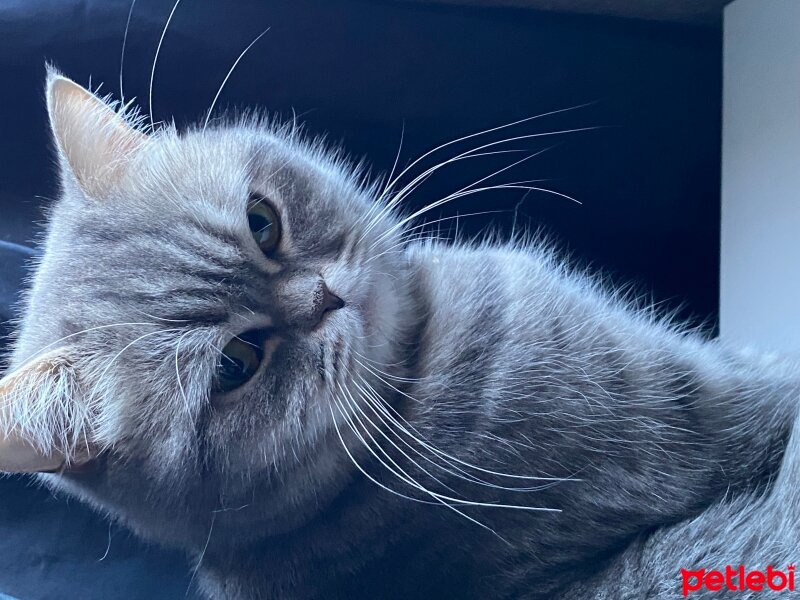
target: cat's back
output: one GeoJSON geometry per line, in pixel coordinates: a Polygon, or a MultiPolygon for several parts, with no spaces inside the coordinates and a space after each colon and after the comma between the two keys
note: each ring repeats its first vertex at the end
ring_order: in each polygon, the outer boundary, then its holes
{"type": "Polygon", "coordinates": [[[599,343],[635,347],[637,340],[661,338],[668,344],[679,342],[691,346],[700,341],[681,334],[680,329],[658,315],[657,311],[620,291],[605,285],[601,277],[589,275],[570,264],[568,260],[545,242],[456,244],[425,242],[410,245],[406,251],[410,280],[414,281],[430,343],[447,355],[447,349],[477,338],[483,341],[484,352],[495,351],[501,355],[524,353],[535,356],[545,345],[552,354],[564,342],[574,351],[583,346],[588,349],[599,343]]]}
{"type": "Polygon", "coordinates": [[[495,377],[501,377],[505,368],[528,362],[529,350],[536,345],[542,326],[558,303],[569,301],[567,288],[573,287],[572,293],[577,300],[581,292],[577,283],[569,283],[551,253],[543,249],[502,244],[449,244],[433,242],[424,242],[410,245],[406,251],[409,279],[414,285],[413,295],[418,299],[421,330],[417,352],[418,374],[437,379],[449,388],[465,386],[471,390],[487,389],[495,377]]]}

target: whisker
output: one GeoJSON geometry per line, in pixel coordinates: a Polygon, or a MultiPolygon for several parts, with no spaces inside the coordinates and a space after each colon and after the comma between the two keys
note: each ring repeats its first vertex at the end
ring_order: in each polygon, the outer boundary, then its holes
{"type": "Polygon", "coordinates": [[[123,86],[123,73],[126,49],[129,29],[136,0],[131,0],[131,4],[129,8],[122,44],[120,57],[119,78],[120,106],[125,106],[123,86]]]}
{"type": "Polygon", "coordinates": [[[23,362],[27,362],[44,353],[45,351],[62,342],[77,336],[94,331],[99,330],[122,326],[145,326],[152,325],[152,323],[130,322],[124,322],[122,323],[117,323],[92,327],[64,336],[50,343],[27,356],[23,362]]]}
{"type": "MultiPolygon", "coordinates": [[[[403,456],[408,460],[423,473],[440,485],[455,494],[457,492],[423,467],[398,446],[390,437],[367,416],[361,408],[358,402],[355,401],[349,393],[348,394],[353,403],[348,403],[350,407],[362,415],[367,422],[403,456]]],[[[367,406],[371,406],[369,400],[362,395],[361,398],[367,406]]],[[[370,438],[375,442],[376,446],[380,446],[370,434],[370,438]]],[[[363,392],[358,384],[355,385],[363,392]]],[[[361,422],[359,416],[355,417],[361,422]]],[[[368,428],[364,425],[365,431],[368,428]]],[[[387,430],[392,431],[388,427],[387,430]]],[[[386,423],[381,419],[382,422],[386,423]]]]}
{"type": "Polygon", "coordinates": [[[182,0],[176,0],[169,15],[162,32],[157,46],[152,66],[149,84],[148,111],[149,109],[150,123],[152,129],[155,126],[153,118],[153,89],[154,77],[161,48],[166,34],[172,19],[181,1],[182,0]]]}
{"type": "Polygon", "coordinates": [[[498,184],[490,186],[461,190],[434,202],[420,209],[407,217],[400,220],[382,235],[381,238],[386,237],[398,229],[422,215],[436,208],[460,198],[493,190],[512,190],[517,189],[531,191],[537,191],[558,196],[579,204],[582,204],[578,200],[566,194],[551,189],[534,186],[519,185],[513,184],[498,184]]]}
{"type": "Polygon", "coordinates": [[[105,560],[109,554],[111,546],[112,538],[112,523],[109,523],[108,528],[108,538],[107,547],[104,554],[97,562],[101,562],[105,560]]]}
{"type": "MultiPolygon", "coordinates": [[[[450,455],[429,443],[425,443],[428,449],[444,458],[451,460],[465,467],[491,475],[515,479],[534,481],[581,481],[580,479],[537,476],[520,475],[498,472],[468,463],[450,455]]],[[[359,360],[355,358],[356,362],[390,388],[418,403],[419,401],[381,378],[359,360]]],[[[387,408],[419,436],[423,435],[412,425],[389,403],[382,399],[382,405],[387,408]]],[[[421,443],[423,441],[418,438],[421,443]]]]}
{"type": "Polygon", "coordinates": [[[263,31],[254,39],[250,43],[239,55],[227,73],[219,87],[213,99],[207,114],[203,127],[203,131],[205,131],[217,102],[226,84],[239,63],[247,53],[270,29],[269,27],[263,31]]]}
{"type": "Polygon", "coordinates": [[[190,404],[183,385],[179,367],[179,351],[181,343],[185,336],[192,332],[190,331],[192,330],[184,332],[179,338],[175,350],[175,366],[177,383],[187,412],[187,415],[191,422],[192,416],[190,404]]]}
{"type": "Polygon", "coordinates": [[[138,337],[126,345],[107,362],[104,369],[100,374],[97,380],[96,388],[102,388],[105,377],[111,367],[122,355],[126,351],[140,341],[146,338],[154,335],[166,333],[174,331],[181,331],[178,329],[168,329],[166,330],[162,330],[152,331],[138,337]]]}
{"type": "Polygon", "coordinates": [[[426,152],[413,161],[392,180],[388,182],[384,191],[384,195],[390,191],[398,180],[417,164],[434,153],[440,150],[466,140],[478,137],[504,129],[549,116],[579,109],[595,104],[594,101],[585,103],[562,109],[547,112],[532,116],[463,136],[440,145],[426,152]]]}
{"type": "MultiPolygon", "coordinates": [[[[426,504],[437,504],[433,502],[422,500],[403,494],[392,489],[377,480],[368,473],[353,456],[346,444],[339,428],[336,417],[331,406],[329,406],[333,423],[338,437],[344,450],[355,467],[371,482],[388,492],[392,494],[411,501],[426,504]]],[[[334,398],[332,403],[350,428],[353,429],[353,425],[349,421],[349,417],[341,406],[338,400],[334,398]]]]}
{"type": "MultiPolygon", "coordinates": [[[[430,490],[415,480],[407,473],[393,460],[387,454],[367,431],[367,434],[386,457],[400,472],[405,477],[401,477],[397,473],[390,469],[393,474],[399,477],[406,483],[437,500],[441,500],[444,505],[476,523],[488,528],[455,508],[453,505],[478,507],[487,508],[501,508],[537,512],[562,512],[559,509],[536,507],[521,505],[504,504],[491,502],[482,502],[452,497],[430,490]]],[[[368,444],[364,442],[368,448],[379,461],[387,468],[389,468],[371,449],[368,444]]]]}
{"type": "Polygon", "coordinates": [[[387,181],[391,181],[394,175],[396,169],[398,165],[402,150],[403,146],[405,130],[405,123],[402,124],[400,139],[398,148],[392,168],[387,178],[387,181]]]}
{"type": "MultiPolygon", "coordinates": [[[[552,145],[529,155],[480,178],[457,191],[418,210],[412,214],[400,220],[376,239],[372,245],[372,247],[402,227],[407,223],[433,209],[471,193],[477,193],[493,189],[502,189],[497,186],[486,186],[482,188],[477,188],[476,186],[524,162],[551,150],[556,146],[552,145]]],[[[392,199],[392,202],[400,202],[405,198],[405,194],[409,194],[403,189],[398,194],[399,198],[392,199]]],[[[436,166],[444,166],[447,162],[436,166]]]]}
{"type": "Polygon", "coordinates": [[[212,511],[211,517],[211,521],[207,538],[198,560],[192,569],[192,573],[186,592],[185,597],[188,597],[189,592],[196,576],[200,568],[211,539],[212,533],[213,531],[217,513],[216,511],[212,511]]]}
{"type": "MultiPolygon", "coordinates": [[[[359,467],[359,470],[372,481],[393,494],[424,504],[439,504],[452,510],[461,516],[481,527],[499,536],[493,529],[471,517],[455,507],[448,503],[442,498],[418,484],[411,479],[407,479],[397,473],[376,455],[372,449],[355,428],[351,421],[347,418],[347,422],[353,432],[372,455],[391,473],[406,483],[433,497],[436,502],[425,501],[402,494],[391,489],[378,482],[359,467]]],[[[341,405],[337,400],[336,404],[338,409],[345,415],[341,405]]]]}
{"type": "Polygon", "coordinates": [[[486,152],[477,152],[482,148],[473,148],[434,165],[419,174],[394,195],[392,199],[387,202],[382,202],[384,197],[380,196],[367,213],[372,212],[377,205],[380,209],[368,223],[358,241],[362,241],[374,228],[380,221],[380,219],[388,214],[393,210],[414,191],[437,171],[448,165],[459,161],[511,153],[530,152],[526,150],[514,149],[497,150],[486,152]]]}
{"type": "Polygon", "coordinates": [[[504,491],[517,492],[526,492],[540,491],[555,485],[558,481],[550,482],[541,485],[528,487],[512,487],[495,484],[484,480],[465,471],[444,458],[438,457],[452,469],[443,466],[426,456],[407,442],[397,433],[392,430],[392,426],[425,448],[426,444],[407,429],[394,418],[380,405],[383,401],[366,380],[359,376],[362,382],[372,393],[364,392],[369,397],[364,397],[365,401],[381,422],[391,431],[408,447],[426,461],[453,476],[471,483],[504,491]]]}
{"type": "MultiPolygon", "coordinates": [[[[389,202],[390,205],[397,205],[405,199],[435,172],[448,165],[462,160],[466,160],[474,158],[480,158],[499,155],[526,152],[530,151],[514,149],[487,151],[489,152],[477,152],[486,147],[503,144],[514,139],[502,139],[488,145],[482,146],[465,151],[455,156],[434,165],[416,177],[408,184],[394,195],[394,196],[389,202]]],[[[542,150],[536,154],[542,153],[542,150]]]]}

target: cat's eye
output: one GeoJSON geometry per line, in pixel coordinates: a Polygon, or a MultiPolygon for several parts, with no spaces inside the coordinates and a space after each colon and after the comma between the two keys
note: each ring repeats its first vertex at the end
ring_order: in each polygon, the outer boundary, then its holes
{"type": "Polygon", "coordinates": [[[255,194],[250,197],[247,213],[248,224],[252,235],[262,252],[267,253],[274,251],[280,241],[281,233],[281,227],[280,220],[275,210],[268,200],[262,196],[255,194]]]}
{"type": "Polygon", "coordinates": [[[264,333],[260,331],[251,331],[231,339],[223,349],[218,364],[213,386],[213,392],[218,393],[224,393],[232,391],[240,387],[252,378],[257,371],[264,357],[264,333]]]}

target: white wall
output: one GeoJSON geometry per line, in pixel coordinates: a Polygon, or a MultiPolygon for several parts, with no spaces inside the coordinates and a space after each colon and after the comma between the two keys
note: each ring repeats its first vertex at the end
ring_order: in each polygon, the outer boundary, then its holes
{"type": "Polygon", "coordinates": [[[724,66],[720,334],[730,340],[751,343],[764,348],[800,353],[800,0],[737,0],[726,8],[724,24],[724,66]]]}

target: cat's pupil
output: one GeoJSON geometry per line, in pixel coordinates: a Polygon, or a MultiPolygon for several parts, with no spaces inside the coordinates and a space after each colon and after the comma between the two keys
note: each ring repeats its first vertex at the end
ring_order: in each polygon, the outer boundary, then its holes
{"type": "Polygon", "coordinates": [[[214,383],[214,392],[221,393],[232,391],[249,381],[257,371],[263,359],[263,332],[253,331],[235,337],[223,348],[214,383]]]}
{"type": "Polygon", "coordinates": [[[264,216],[259,214],[249,214],[248,217],[249,226],[255,237],[258,243],[268,239],[273,223],[264,216]]]}

